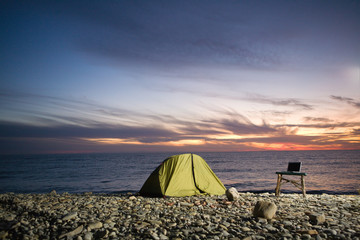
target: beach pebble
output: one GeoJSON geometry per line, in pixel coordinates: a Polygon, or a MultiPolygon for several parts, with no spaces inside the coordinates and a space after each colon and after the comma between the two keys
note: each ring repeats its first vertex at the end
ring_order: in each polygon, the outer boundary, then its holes
{"type": "Polygon", "coordinates": [[[84,240],[92,240],[93,238],[93,234],[90,232],[86,232],[84,236],[84,240]]]}
{"type": "Polygon", "coordinates": [[[316,225],[321,224],[325,222],[325,215],[323,214],[312,214],[308,216],[310,217],[309,218],[311,223],[316,225]]]}
{"type": "Polygon", "coordinates": [[[94,235],[93,235],[95,239],[100,239],[107,238],[108,232],[108,230],[99,230],[97,231],[96,231],[94,235]]]}
{"type": "Polygon", "coordinates": [[[15,220],[16,216],[15,214],[9,213],[5,213],[7,214],[3,214],[3,216],[2,216],[4,220],[10,222],[15,220]]]}
{"type": "Polygon", "coordinates": [[[253,214],[255,217],[259,217],[268,219],[272,219],[276,213],[277,207],[274,203],[266,201],[258,201],[255,206],[253,212],[253,214]]]}
{"type": "Polygon", "coordinates": [[[268,224],[263,227],[265,228],[269,231],[272,232],[276,232],[279,230],[270,224],[268,224]]]}
{"type": "Polygon", "coordinates": [[[325,234],[332,235],[333,236],[337,235],[337,231],[332,229],[325,229],[323,230],[325,234]]]}
{"type": "Polygon", "coordinates": [[[318,232],[315,230],[299,230],[298,233],[303,234],[314,235],[318,235],[318,232]]]}
{"type": "Polygon", "coordinates": [[[82,225],[78,227],[72,231],[62,235],[60,235],[59,239],[60,237],[60,239],[66,237],[71,238],[81,233],[83,229],[83,225],[82,225]]]}
{"type": "Polygon", "coordinates": [[[186,202],[182,202],[181,201],[180,206],[184,206],[191,207],[195,204],[186,202]]]}
{"type": "Polygon", "coordinates": [[[77,212],[72,212],[68,214],[63,217],[62,220],[65,221],[75,218],[78,214],[77,212]]]}
{"type": "Polygon", "coordinates": [[[310,240],[311,239],[311,235],[307,234],[302,234],[301,239],[302,240],[310,240]]]}
{"type": "Polygon", "coordinates": [[[234,201],[239,199],[240,197],[240,196],[236,188],[232,187],[226,190],[226,195],[229,201],[234,201]]]}
{"type": "Polygon", "coordinates": [[[161,240],[168,240],[169,238],[163,234],[160,234],[159,237],[161,240]]]}
{"type": "Polygon", "coordinates": [[[103,227],[103,226],[102,222],[94,222],[96,223],[92,223],[88,225],[88,231],[90,231],[94,229],[98,229],[103,227]]]}
{"type": "Polygon", "coordinates": [[[243,227],[242,226],[241,231],[246,232],[248,232],[252,230],[248,227],[243,227]]]}
{"type": "Polygon", "coordinates": [[[155,233],[150,233],[150,235],[152,238],[152,239],[156,240],[160,240],[159,236],[155,233]]]}
{"type": "Polygon", "coordinates": [[[0,234],[0,239],[7,239],[8,233],[7,231],[1,231],[0,234]]]}

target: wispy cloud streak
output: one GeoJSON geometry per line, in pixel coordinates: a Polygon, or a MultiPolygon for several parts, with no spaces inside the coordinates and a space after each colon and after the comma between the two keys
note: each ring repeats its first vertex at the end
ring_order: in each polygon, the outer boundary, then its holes
{"type": "Polygon", "coordinates": [[[298,99],[292,98],[282,98],[284,99],[278,98],[273,98],[265,96],[254,94],[250,94],[252,95],[248,95],[247,99],[250,101],[258,102],[260,103],[271,104],[277,106],[288,106],[297,107],[306,110],[313,110],[313,106],[309,104],[307,104],[298,99]]]}
{"type": "Polygon", "coordinates": [[[304,117],[304,120],[310,122],[333,122],[333,120],[329,119],[330,118],[316,117],[304,117]]]}
{"type": "Polygon", "coordinates": [[[275,126],[278,127],[293,127],[310,128],[314,128],[323,129],[330,128],[328,129],[343,128],[351,128],[360,126],[360,122],[341,122],[337,123],[333,123],[325,124],[327,123],[313,124],[280,124],[275,126]]]}
{"type": "Polygon", "coordinates": [[[357,108],[360,108],[360,101],[356,101],[355,99],[346,97],[331,95],[330,98],[338,101],[345,102],[348,104],[357,108]]]}

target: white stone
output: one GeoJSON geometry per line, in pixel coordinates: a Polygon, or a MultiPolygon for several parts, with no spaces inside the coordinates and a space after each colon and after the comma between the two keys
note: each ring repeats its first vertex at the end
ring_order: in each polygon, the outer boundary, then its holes
{"type": "Polygon", "coordinates": [[[93,229],[98,229],[102,227],[104,225],[100,222],[94,222],[96,223],[92,223],[88,225],[88,230],[91,231],[93,229]]]}
{"type": "Polygon", "coordinates": [[[87,232],[84,237],[84,240],[92,240],[93,236],[94,235],[90,232],[87,232]]]}
{"type": "Polygon", "coordinates": [[[251,231],[251,229],[247,227],[243,227],[242,226],[241,231],[246,232],[251,231]]]}
{"type": "Polygon", "coordinates": [[[83,229],[83,225],[82,225],[78,227],[74,230],[65,234],[61,235],[60,235],[59,239],[66,237],[71,238],[81,233],[83,229]]]}
{"type": "Polygon", "coordinates": [[[239,199],[240,197],[240,196],[236,188],[232,187],[226,190],[226,195],[229,201],[234,201],[239,199]]]}
{"type": "Polygon", "coordinates": [[[75,218],[77,216],[77,212],[72,212],[68,214],[61,219],[64,221],[69,220],[75,218]]]}
{"type": "Polygon", "coordinates": [[[276,213],[277,207],[274,203],[265,201],[258,201],[255,206],[255,207],[253,211],[253,215],[256,217],[260,217],[268,219],[272,219],[276,213]]]}

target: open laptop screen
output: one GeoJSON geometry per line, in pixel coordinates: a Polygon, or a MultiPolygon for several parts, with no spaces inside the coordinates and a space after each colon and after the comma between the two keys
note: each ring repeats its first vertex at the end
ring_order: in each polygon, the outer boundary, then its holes
{"type": "Polygon", "coordinates": [[[290,162],[288,163],[288,167],[287,171],[292,172],[300,172],[301,168],[301,162],[290,162]]]}

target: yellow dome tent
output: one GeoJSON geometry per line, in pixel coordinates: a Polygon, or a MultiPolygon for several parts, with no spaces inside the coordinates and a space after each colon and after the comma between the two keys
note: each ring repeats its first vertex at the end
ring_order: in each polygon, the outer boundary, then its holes
{"type": "Polygon", "coordinates": [[[225,194],[226,189],[222,183],[208,165],[203,158],[195,154],[182,154],[172,156],[163,161],[152,173],[145,182],[140,191],[140,194],[144,196],[163,196],[180,197],[204,194],[219,195],[225,194]]]}

